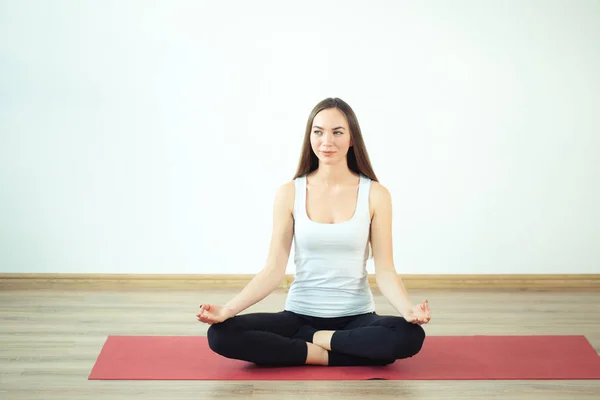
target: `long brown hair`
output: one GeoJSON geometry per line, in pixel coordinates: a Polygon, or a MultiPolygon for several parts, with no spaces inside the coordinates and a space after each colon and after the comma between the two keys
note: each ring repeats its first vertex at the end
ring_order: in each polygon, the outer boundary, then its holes
{"type": "Polygon", "coordinates": [[[350,106],[345,102],[339,98],[326,98],[317,104],[310,113],[307,123],[299,163],[294,179],[307,174],[318,168],[318,159],[311,147],[310,137],[314,118],[321,111],[325,109],[336,108],[344,114],[348,122],[352,143],[347,154],[347,161],[349,169],[355,173],[362,174],[374,181],[378,181],[371,164],[363,139],[361,130],[356,115],[350,106]]]}

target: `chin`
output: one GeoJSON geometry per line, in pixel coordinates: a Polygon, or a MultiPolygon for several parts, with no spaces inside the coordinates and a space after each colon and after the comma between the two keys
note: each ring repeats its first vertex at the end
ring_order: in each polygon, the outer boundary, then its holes
{"type": "Polygon", "coordinates": [[[320,157],[319,162],[326,165],[334,165],[338,163],[340,161],[336,158],[321,158],[320,157]]]}

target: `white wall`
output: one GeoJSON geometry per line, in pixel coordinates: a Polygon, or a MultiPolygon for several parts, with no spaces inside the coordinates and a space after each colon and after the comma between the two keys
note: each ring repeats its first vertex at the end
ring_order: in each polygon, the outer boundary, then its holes
{"type": "Polygon", "coordinates": [[[254,273],[264,265],[270,236],[272,198],[278,186],[290,179],[296,168],[305,122],[312,107],[324,97],[337,96],[349,102],[358,115],[377,175],[393,194],[396,268],[403,273],[600,273],[600,115],[600,3],[596,1],[320,1],[290,3],[275,1],[0,1],[0,272],[115,273],[254,273]]]}

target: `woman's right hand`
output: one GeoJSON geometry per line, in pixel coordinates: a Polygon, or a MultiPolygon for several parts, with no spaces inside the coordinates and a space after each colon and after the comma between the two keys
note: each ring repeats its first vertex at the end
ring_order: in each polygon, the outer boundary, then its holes
{"type": "Polygon", "coordinates": [[[431,317],[431,311],[429,305],[428,300],[426,300],[421,304],[417,305],[410,309],[404,314],[404,318],[409,322],[420,325],[426,324],[430,321],[431,317]]]}
{"type": "Polygon", "coordinates": [[[209,324],[213,324],[220,323],[232,317],[233,316],[230,310],[220,306],[211,304],[200,304],[200,311],[196,315],[198,321],[209,324]]]}

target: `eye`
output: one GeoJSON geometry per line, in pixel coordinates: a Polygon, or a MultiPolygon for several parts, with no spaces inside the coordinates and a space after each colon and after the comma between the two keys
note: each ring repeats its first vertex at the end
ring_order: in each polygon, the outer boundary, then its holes
{"type": "MultiPolygon", "coordinates": [[[[314,133],[312,134],[318,135],[322,135],[322,131],[318,130],[316,130],[312,132],[314,133]]],[[[334,135],[341,135],[344,133],[341,131],[336,131],[335,130],[334,135]]]]}

